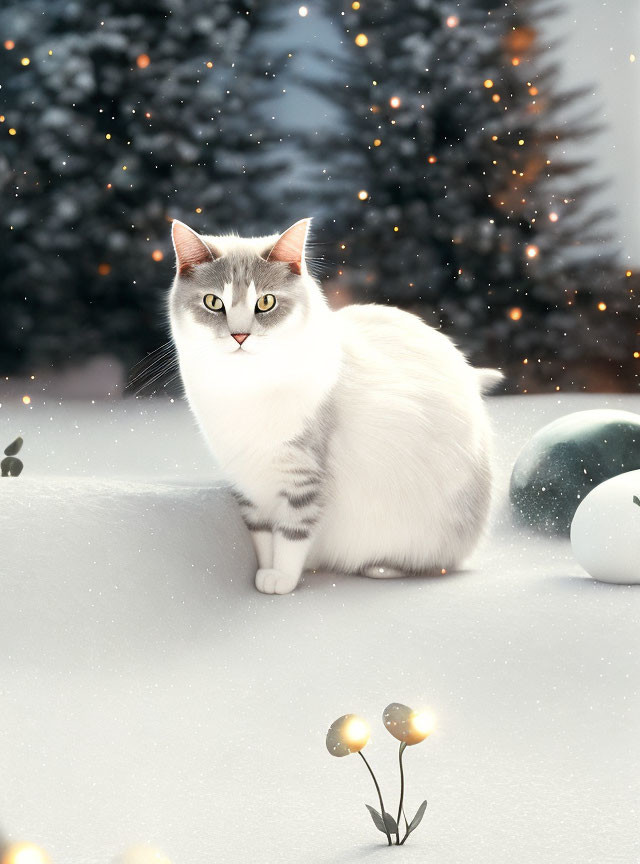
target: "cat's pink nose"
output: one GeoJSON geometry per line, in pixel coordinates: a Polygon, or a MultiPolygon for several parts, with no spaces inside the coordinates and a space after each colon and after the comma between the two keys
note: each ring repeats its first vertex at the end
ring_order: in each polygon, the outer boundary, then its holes
{"type": "Polygon", "coordinates": [[[245,341],[249,334],[247,333],[232,333],[233,338],[237,341],[240,345],[245,341]]]}

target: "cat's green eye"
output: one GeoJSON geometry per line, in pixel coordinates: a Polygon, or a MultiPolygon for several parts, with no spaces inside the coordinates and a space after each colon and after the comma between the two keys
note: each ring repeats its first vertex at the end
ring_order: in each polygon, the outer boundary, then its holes
{"type": "Polygon", "coordinates": [[[265,294],[258,299],[256,305],[256,312],[265,312],[269,311],[275,307],[276,303],[276,297],[272,294],[265,294]]]}
{"type": "Polygon", "coordinates": [[[203,300],[205,307],[212,311],[218,312],[224,310],[224,305],[222,299],[213,294],[208,294],[204,296],[203,300]]]}

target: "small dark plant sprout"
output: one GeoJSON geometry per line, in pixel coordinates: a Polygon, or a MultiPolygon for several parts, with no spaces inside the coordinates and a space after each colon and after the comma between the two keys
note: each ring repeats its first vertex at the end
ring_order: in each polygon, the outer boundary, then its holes
{"type": "Polygon", "coordinates": [[[361,751],[369,740],[369,727],[363,719],[353,714],[343,715],[332,724],[327,734],[326,745],[331,755],[339,757],[355,753],[361,757],[373,780],[380,805],[379,811],[370,805],[366,805],[376,828],[386,836],[388,846],[394,845],[403,845],[422,820],[427,806],[427,800],[423,801],[411,821],[407,820],[404,810],[405,779],[404,774],[403,755],[406,748],[419,743],[429,736],[433,729],[433,717],[426,712],[419,712],[399,703],[392,703],[383,711],[383,722],[387,730],[399,743],[400,797],[396,818],[387,812],[384,806],[380,787],[371,767],[361,751]],[[402,818],[404,822],[404,834],[400,826],[402,818]]]}
{"type": "Polygon", "coordinates": [[[18,477],[24,468],[22,461],[15,457],[22,447],[23,443],[22,437],[18,437],[4,449],[5,458],[0,463],[1,477],[18,477]]]}

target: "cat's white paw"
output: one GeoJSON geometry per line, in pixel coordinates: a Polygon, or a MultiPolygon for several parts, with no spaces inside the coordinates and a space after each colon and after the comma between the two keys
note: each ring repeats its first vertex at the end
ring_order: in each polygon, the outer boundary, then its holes
{"type": "Polygon", "coordinates": [[[289,593],[295,589],[298,583],[299,579],[286,574],[278,570],[265,568],[257,571],[255,580],[256,588],[263,593],[270,594],[285,594],[289,593]]]}

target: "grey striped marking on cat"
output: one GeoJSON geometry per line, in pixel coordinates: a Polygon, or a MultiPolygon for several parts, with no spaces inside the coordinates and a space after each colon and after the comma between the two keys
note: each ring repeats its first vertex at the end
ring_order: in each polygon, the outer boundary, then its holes
{"type": "Polygon", "coordinates": [[[253,502],[237,489],[230,488],[231,493],[237,502],[240,508],[243,520],[249,529],[253,531],[270,531],[272,528],[272,524],[263,518],[258,519],[253,512],[257,506],[253,502]]]}
{"type": "Polygon", "coordinates": [[[329,395],[320,407],[313,418],[307,424],[303,432],[288,443],[285,459],[292,479],[279,493],[289,507],[285,526],[277,526],[276,530],[289,540],[305,540],[310,536],[311,530],[319,521],[324,503],[323,493],[326,476],[327,453],[332,432],[335,426],[333,400],[329,395]]]}
{"type": "Polygon", "coordinates": [[[244,521],[251,531],[272,530],[277,531],[286,539],[294,541],[308,539],[312,529],[319,521],[324,503],[323,496],[328,446],[334,426],[332,399],[328,397],[303,432],[286,444],[283,453],[283,472],[286,478],[292,478],[278,494],[287,504],[287,511],[281,524],[273,524],[262,518],[257,518],[256,505],[239,490],[230,489],[241,510],[244,521]]]}

